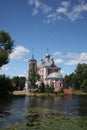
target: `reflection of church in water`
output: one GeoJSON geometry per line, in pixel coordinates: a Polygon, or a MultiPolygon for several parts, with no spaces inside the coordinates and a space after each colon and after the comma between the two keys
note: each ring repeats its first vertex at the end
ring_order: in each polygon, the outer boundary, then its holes
{"type": "Polygon", "coordinates": [[[51,59],[49,54],[46,54],[45,57],[45,59],[41,59],[40,63],[37,67],[37,61],[32,54],[32,57],[29,61],[29,72],[33,69],[31,68],[35,68],[40,76],[40,81],[37,81],[37,83],[38,85],[42,83],[43,82],[46,86],[48,84],[49,85],[53,84],[54,86],[54,91],[60,91],[61,88],[63,88],[63,77],[61,73],[61,68],[56,66],[56,65],[53,59],[51,59]]]}

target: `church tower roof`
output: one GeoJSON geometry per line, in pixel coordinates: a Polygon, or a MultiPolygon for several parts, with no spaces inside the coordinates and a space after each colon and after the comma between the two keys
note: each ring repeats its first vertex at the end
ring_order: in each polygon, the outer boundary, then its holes
{"type": "Polygon", "coordinates": [[[32,58],[28,61],[36,61],[36,58],[35,60],[34,55],[32,55],[32,58]]]}

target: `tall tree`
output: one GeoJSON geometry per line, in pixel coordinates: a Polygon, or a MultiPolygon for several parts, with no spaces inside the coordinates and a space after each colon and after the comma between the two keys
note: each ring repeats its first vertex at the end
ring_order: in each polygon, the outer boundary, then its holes
{"type": "Polygon", "coordinates": [[[77,78],[78,84],[78,88],[82,87],[81,86],[81,85],[86,78],[87,80],[87,64],[84,63],[82,64],[79,63],[76,68],[75,73],[77,78]]]}
{"type": "Polygon", "coordinates": [[[30,89],[32,89],[32,90],[36,89],[36,81],[40,79],[40,75],[38,74],[36,69],[33,68],[31,71],[30,73],[29,71],[29,81],[30,85],[29,83],[30,89]]]}
{"type": "Polygon", "coordinates": [[[22,76],[19,78],[19,80],[21,88],[21,90],[23,90],[25,86],[25,84],[26,78],[22,76]]]}
{"type": "Polygon", "coordinates": [[[12,51],[14,43],[14,42],[8,32],[2,31],[0,31],[0,67],[4,66],[3,65],[8,63],[9,61],[9,55],[12,51]]]}

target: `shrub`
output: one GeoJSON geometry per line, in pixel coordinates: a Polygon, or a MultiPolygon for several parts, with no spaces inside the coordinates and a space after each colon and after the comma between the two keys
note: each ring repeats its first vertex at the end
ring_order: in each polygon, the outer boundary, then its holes
{"type": "Polygon", "coordinates": [[[50,93],[50,92],[53,93],[54,92],[54,88],[52,84],[50,87],[47,83],[47,85],[45,85],[45,92],[50,93]]]}
{"type": "Polygon", "coordinates": [[[41,83],[40,87],[39,85],[39,92],[45,92],[45,88],[44,83],[41,83]]]}

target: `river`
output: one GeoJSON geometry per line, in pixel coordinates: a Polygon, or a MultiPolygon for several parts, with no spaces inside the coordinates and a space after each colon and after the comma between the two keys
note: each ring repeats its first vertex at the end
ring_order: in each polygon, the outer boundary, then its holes
{"type": "Polygon", "coordinates": [[[0,98],[0,128],[4,128],[9,125],[10,126],[14,123],[18,122],[22,122],[26,120],[26,117],[25,112],[30,108],[36,107],[41,108],[46,108],[51,109],[57,111],[57,116],[62,116],[60,115],[72,117],[74,116],[75,117],[80,116],[87,117],[87,95],[81,96],[76,96],[68,95],[66,96],[56,96],[58,97],[54,96],[50,97],[51,96],[45,97],[27,97],[29,96],[21,97],[12,97],[0,98]]]}

